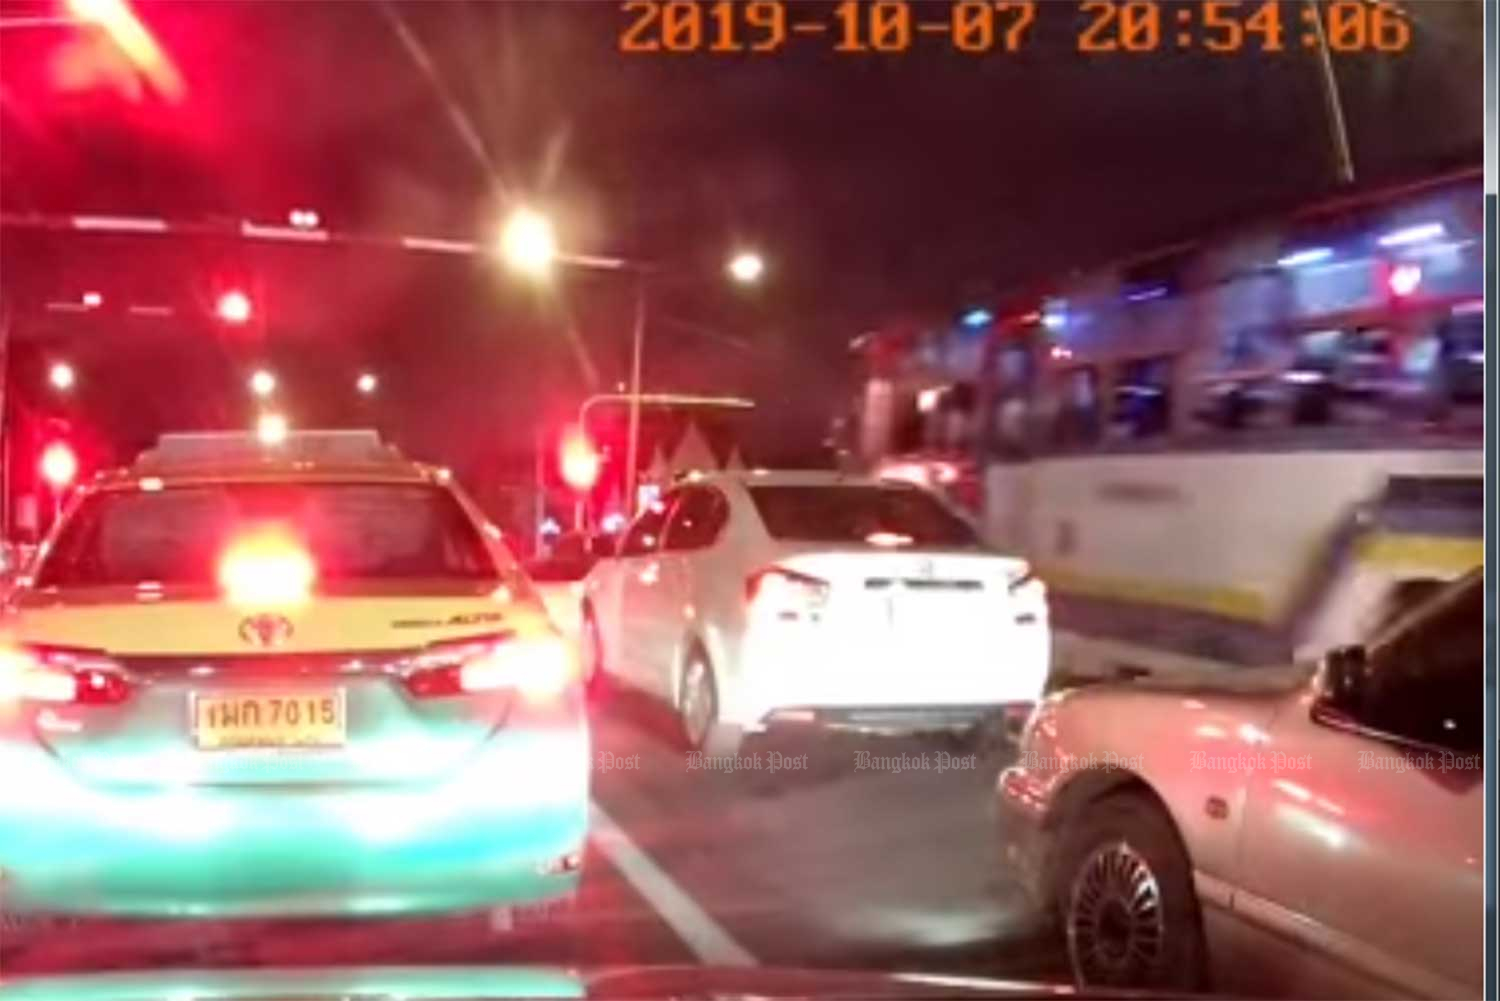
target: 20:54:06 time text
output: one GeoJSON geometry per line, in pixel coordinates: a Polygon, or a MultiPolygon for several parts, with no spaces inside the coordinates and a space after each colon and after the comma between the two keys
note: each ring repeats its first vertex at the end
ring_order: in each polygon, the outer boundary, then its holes
{"type": "Polygon", "coordinates": [[[795,41],[819,44],[835,53],[905,53],[925,38],[965,54],[1016,53],[1026,46],[1036,19],[1070,17],[1076,51],[1091,54],[1195,50],[1213,53],[1272,52],[1321,47],[1337,53],[1398,52],[1409,47],[1413,31],[1404,11],[1392,0],[1334,0],[1313,4],[1297,0],[1079,0],[1073,3],[1026,0],[955,0],[951,3],[905,0],[846,0],[830,6],[767,0],[628,0],[620,5],[626,17],[618,39],[622,53],[775,53],[795,41]]]}

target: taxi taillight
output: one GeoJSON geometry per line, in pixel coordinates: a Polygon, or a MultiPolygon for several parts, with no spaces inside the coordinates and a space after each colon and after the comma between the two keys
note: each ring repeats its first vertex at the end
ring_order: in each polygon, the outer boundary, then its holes
{"type": "Polygon", "coordinates": [[[119,665],[100,655],[63,649],[29,646],[12,646],[0,649],[0,703],[13,702],[83,705],[117,705],[129,699],[131,685],[119,665]]]}
{"type": "Polygon", "coordinates": [[[439,644],[414,657],[404,679],[407,690],[418,698],[446,698],[512,690],[534,699],[550,698],[561,694],[576,679],[577,673],[571,652],[559,637],[548,635],[525,637],[506,634],[481,640],[439,644]]]}

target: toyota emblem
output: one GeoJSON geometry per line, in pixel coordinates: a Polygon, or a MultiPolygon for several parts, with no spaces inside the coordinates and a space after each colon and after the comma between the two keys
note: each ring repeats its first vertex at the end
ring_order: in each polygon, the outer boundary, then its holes
{"type": "Polygon", "coordinates": [[[275,647],[284,644],[293,634],[293,626],[285,616],[267,613],[251,616],[242,620],[239,626],[239,634],[242,640],[252,646],[263,648],[275,647]]]}

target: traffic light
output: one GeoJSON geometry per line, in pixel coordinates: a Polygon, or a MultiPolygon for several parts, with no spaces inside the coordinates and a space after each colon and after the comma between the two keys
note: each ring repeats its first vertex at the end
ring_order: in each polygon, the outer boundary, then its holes
{"type": "Polygon", "coordinates": [[[220,294],[215,303],[215,313],[223,322],[234,325],[243,325],[249,322],[253,313],[253,303],[248,294],[238,289],[229,289],[220,294]]]}
{"type": "Polygon", "coordinates": [[[601,469],[601,457],[593,442],[581,427],[571,426],[563,432],[560,449],[560,469],[563,480],[576,492],[585,493],[593,489],[598,480],[601,469]]]}
{"type": "Polygon", "coordinates": [[[39,471],[43,479],[56,491],[62,491],[68,488],[76,479],[79,469],[78,458],[73,448],[65,442],[55,441],[47,445],[42,451],[39,462],[39,471]]]}

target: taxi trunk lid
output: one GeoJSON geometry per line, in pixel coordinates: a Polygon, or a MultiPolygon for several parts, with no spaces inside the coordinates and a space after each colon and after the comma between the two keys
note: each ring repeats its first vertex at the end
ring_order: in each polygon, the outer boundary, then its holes
{"type": "Polygon", "coordinates": [[[116,786],[387,784],[430,780],[452,770],[503,725],[512,701],[507,691],[443,698],[417,698],[405,683],[412,653],[449,641],[506,634],[520,612],[493,583],[406,583],[399,588],[371,585],[339,590],[290,609],[239,608],[199,592],[102,589],[59,595],[31,594],[19,609],[17,637],[26,647],[83,649],[106,656],[128,678],[129,693],[118,705],[47,705],[36,712],[35,733],[62,763],[88,784],[116,786]]]}

